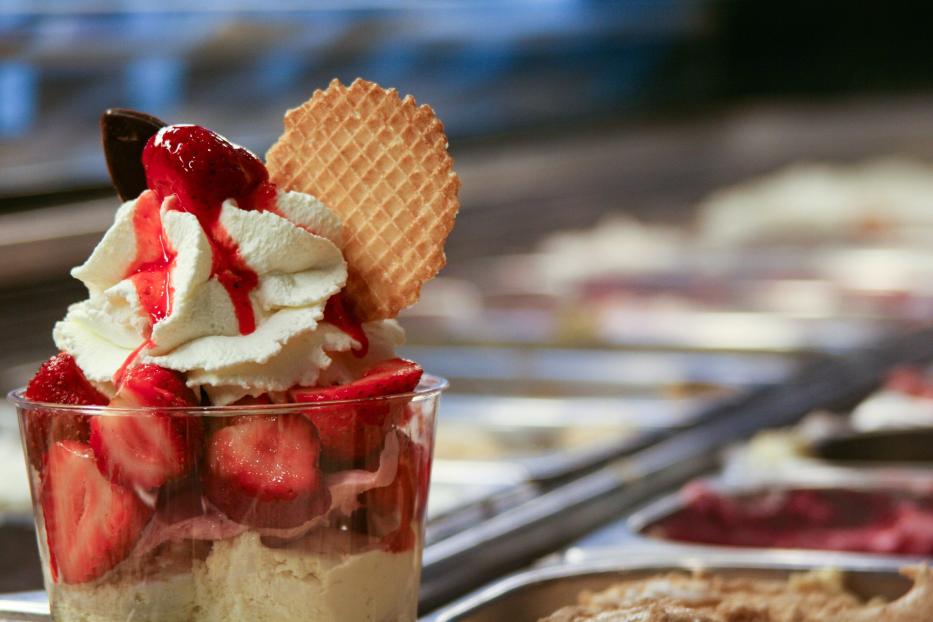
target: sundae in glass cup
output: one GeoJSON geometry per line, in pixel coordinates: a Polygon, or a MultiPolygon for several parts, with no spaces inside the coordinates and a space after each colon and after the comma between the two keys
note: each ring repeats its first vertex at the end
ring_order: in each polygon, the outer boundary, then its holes
{"type": "Polygon", "coordinates": [[[192,125],[170,125],[133,111],[107,111],[103,120],[105,153],[122,203],[114,222],[86,262],[72,271],[88,288],[88,298],[71,306],[52,333],[60,352],[44,363],[25,389],[13,392],[29,469],[38,536],[53,621],[415,621],[425,514],[437,404],[447,383],[394,353],[405,336],[394,315],[417,300],[421,285],[444,266],[443,245],[456,215],[458,186],[441,125],[431,109],[361,79],[348,86],[335,82],[286,115],[285,132],[263,161],[208,129],[192,125]]]}

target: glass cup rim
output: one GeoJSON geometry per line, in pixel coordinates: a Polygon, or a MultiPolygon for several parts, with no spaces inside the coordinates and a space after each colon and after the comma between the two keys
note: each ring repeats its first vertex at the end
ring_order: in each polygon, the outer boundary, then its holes
{"type": "Polygon", "coordinates": [[[7,399],[20,409],[37,410],[51,410],[89,415],[124,415],[160,413],[171,413],[192,416],[227,416],[298,413],[313,410],[324,410],[333,408],[377,403],[412,402],[421,402],[438,396],[449,387],[449,383],[445,378],[425,372],[415,391],[374,397],[314,402],[301,402],[274,404],[249,404],[216,406],[146,407],[114,407],[103,405],[78,405],[41,402],[30,400],[25,397],[25,386],[12,390],[7,395],[7,399]]]}

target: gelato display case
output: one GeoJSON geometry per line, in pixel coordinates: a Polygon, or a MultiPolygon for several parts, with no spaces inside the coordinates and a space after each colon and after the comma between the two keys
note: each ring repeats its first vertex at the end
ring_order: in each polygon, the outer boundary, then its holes
{"type": "Polygon", "coordinates": [[[664,541],[728,547],[780,549],[811,549],[927,558],[933,556],[933,540],[930,535],[933,518],[933,482],[905,477],[899,484],[892,476],[874,485],[841,482],[835,486],[808,487],[802,482],[772,483],[766,486],[720,487],[701,481],[694,482],[674,495],[662,499],[632,516],[628,525],[632,532],[645,537],[664,541]]]}
{"type": "Polygon", "coordinates": [[[725,475],[767,477],[771,475],[794,475],[802,472],[852,476],[889,472],[914,472],[919,477],[929,476],[933,465],[931,449],[931,417],[933,405],[929,390],[930,367],[920,365],[894,365],[885,372],[882,382],[862,400],[832,408],[817,408],[793,426],[761,431],[746,444],[733,448],[728,454],[725,467],[725,475]]]}
{"type": "Polygon", "coordinates": [[[429,541],[454,532],[477,517],[489,518],[531,496],[538,496],[552,484],[598,468],[622,456],[632,454],[712,417],[716,407],[760,388],[775,385],[788,378],[807,356],[786,354],[676,351],[494,347],[440,347],[409,345],[404,353],[440,370],[457,387],[445,397],[435,440],[435,457],[428,527],[429,541]]]}
{"type": "MultiPolygon", "coordinates": [[[[778,476],[780,469],[762,480],[762,470],[724,470],[724,452],[732,446],[743,444],[759,430],[792,424],[813,410],[852,407],[883,384],[890,369],[905,363],[920,364],[933,358],[933,333],[927,330],[883,341],[840,357],[829,357],[803,365],[779,384],[750,391],[741,398],[715,405],[704,421],[569,481],[545,488],[539,496],[497,515],[474,529],[455,534],[427,548],[422,603],[427,610],[441,606],[467,585],[477,588],[508,571],[516,570],[561,550],[580,551],[587,555],[609,550],[615,564],[644,548],[657,555],[674,552],[692,560],[723,548],[645,536],[641,530],[679,508],[684,497],[671,494],[696,477],[720,474],[728,485],[760,494],[748,507],[748,517],[736,510],[738,523],[753,531],[752,518],[782,522],[779,510],[788,509],[802,521],[850,521],[833,554],[838,563],[865,554],[857,551],[872,550],[876,559],[898,553],[902,564],[927,554],[923,513],[928,512],[929,478],[915,472],[883,470],[868,478],[863,474],[819,470],[799,472],[796,488],[822,489],[805,499],[782,496],[778,476]],[[846,516],[851,501],[863,502],[861,495],[878,501],[875,508],[866,507],[865,516],[846,516]],[[888,524],[893,517],[902,519],[909,534],[900,539],[896,528],[888,524]],[[833,498],[835,487],[843,500],[833,498]],[[481,552],[496,551],[489,559],[481,552]],[[902,490],[903,501],[893,492],[902,490]]],[[[759,542],[727,550],[754,551],[761,558],[769,558],[759,542]]]]}
{"type": "Polygon", "coordinates": [[[18,0],[0,20],[0,206],[0,396],[0,529],[0,622],[281,622],[550,622],[655,619],[771,622],[775,611],[795,611],[800,622],[925,622],[932,619],[933,545],[933,142],[927,20],[916,19],[919,45],[885,65],[903,35],[880,36],[874,14],[855,6],[771,7],[754,3],[547,2],[524,6],[387,3],[309,8],[294,0],[186,7],[176,2],[61,2],[53,9],[18,0]],[[812,32],[833,32],[852,46],[832,46],[812,32]]]}

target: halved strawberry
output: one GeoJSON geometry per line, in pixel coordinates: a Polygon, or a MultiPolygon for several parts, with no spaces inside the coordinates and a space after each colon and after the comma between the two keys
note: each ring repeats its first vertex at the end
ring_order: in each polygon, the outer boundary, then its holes
{"type": "Polygon", "coordinates": [[[87,444],[76,441],[61,441],[54,444],[48,454],[47,469],[42,482],[40,495],[53,578],[68,583],[81,583],[98,578],[126,558],[152,514],[136,495],[120,486],[106,480],[98,471],[93,451],[87,444]]]}
{"type": "Polygon", "coordinates": [[[365,509],[368,532],[382,538],[387,549],[393,551],[403,551],[414,545],[413,523],[421,519],[426,501],[430,464],[430,457],[421,446],[402,434],[400,438],[401,444],[396,475],[391,485],[370,490],[362,494],[360,500],[365,509]]]}
{"type": "Polygon", "coordinates": [[[367,382],[378,387],[379,395],[391,395],[411,392],[416,388],[423,374],[423,369],[415,362],[400,358],[394,358],[377,363],[366,370],[362,376],[367,382]]]}
{"type": "Polygon", "coordinates": [[[341,292],[329,297],[324,310],[324,321],[329,322],[345,333],[361,345],[359,349],[352,351],[356,357],[363,357],[368,353],[369,343],[361,324],[346,306],[341,292]]]}
{"type": "Polygon", "coordinates": [[[187,386],[184,376],[179,372],[151,364],[141,364],[133,367],[126,371],[121,380],[117,394],[111,404],[112,406],[131,407],[154,407],[165,408],[198,406],[198,400],[193,391],[187,386]]]}
{"type": "MultiPolygon", "coordinates": [[[[369,368],[360,379],[348,384],[325,387],[296,387],[289,392],[292,399],[296,402],[313,403],[342,400],[353,400],[409,393],[417,387],[424,370],[416,363],[400,358],[394,358],[379,363],[369,368]]],[[[388,403],[374,403],[356,405],[357,415],[362,422],[374,425],[382,425],[389,410],[388,403]]]]}
{"type": "MultiPolygon", "coordinates": [[[[183,476],[191,470],[197,461],[203,435],[203,425],[199,417],[163,412],[132,413],[120,413],[96,416],[91,422],[90,443],[95,452],[100,471],[111,480],[127,486],[148,489],[159,487],[169,480],[183,476]]],[[[185,385],[183,376],[177,372],[147,364],[134,367],[126,372],[116,395],[110,405],[116,407],[168,407],[197,406],[197,400],[193,392],[185,385]]]]}
{"type": "Polygon", "coordinates": [[[384,426],[368,424],[359,420],[356,409],[349,407],[341,409],[329,409],[322,411],[311,410],[305,413],[317,429],[321,445],[321,462],[329,470],[333,471],[364,466],[367,459],[380,451],[383,445],[386,432],[384,426]]]}
{"type": "Polygon", "coordinates": [[[320,444],[314,426],[300,414],[279,416],[245,416],[236,418],[231,424],[212,433],[207,442],[205,472],[205,490],[207,498],[230,518],[238,522],[258,527],[288,528],[300,525],[325,511],[329,505],[329,494],[323,482],[319,466],[320,444]]]}
{"type": "MultiPolygon", "coordinates": [[[[25,397],[32,401],[72,405],[107,405],[107,398],[90,384],[72,356],[66,353],[59,353],[43,363],[26,388],[25,397]]],[[[41,468],[47,448],[57,440],[86,440],[88,436],[88,426],[87,417],[62,411],[39,410],[29,410],[25,415],[25,432],[28,458],[35,468],[41,468]]]]}

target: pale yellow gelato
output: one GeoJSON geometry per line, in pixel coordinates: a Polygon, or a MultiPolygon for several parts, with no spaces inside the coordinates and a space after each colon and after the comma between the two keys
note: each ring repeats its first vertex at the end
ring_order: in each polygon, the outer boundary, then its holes
{"type": "Polygon", "coordinates": [[[235,538],[215,542],[205,561],[195,561],[189,572],[178,572],[165,578],[141,580],[137,577],[118,578],[110,576],[106,582],[78,585],[58,585],[52,599],[53,619],[57,622],[236,622],[413,622],[416,618],[417,594],[420,577],[420,546],[398,554],[376,549],[351,555],[311,553],[305,550],[277,549],[264,546],[258,533],[248,532],[235,538]]]}

